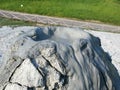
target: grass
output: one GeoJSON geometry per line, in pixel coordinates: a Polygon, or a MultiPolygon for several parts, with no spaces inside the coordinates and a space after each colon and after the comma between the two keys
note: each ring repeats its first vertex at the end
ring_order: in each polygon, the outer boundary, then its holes
{"type": "Polygon", "coordinates": [[[35,25],[35,23],[23,21],[15,20],[4,18],[0,17],[0,26],[6,26],[4,25],[14,26],[12,25],[17,26],[31,26],[35,25]]]}
{"type": "Polygon", "coordinates": [[[79,20],[98,21],[110,24],[119,25],[120,25],[120,0],[0,0],[0,9],[10,10],[22,12],[32,13],[44,15],[60,17],[69,18],[71,18],[79,20]],[[21,8],[21,3],[24,6],[22,7],[21,8]]]}

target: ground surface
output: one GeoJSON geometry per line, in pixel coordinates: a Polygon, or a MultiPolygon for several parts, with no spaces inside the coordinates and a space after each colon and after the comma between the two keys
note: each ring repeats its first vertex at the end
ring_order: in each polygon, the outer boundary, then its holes
{"type": "Polygon", "coordinates": [[[17,11],[23,12],[34,13],[44,15],[54,16],[61,17],[74,18],[84,20],[96,20],[101,21],[107,23],[118,25],[120,25],[120,1],[118,0],[72,0],[53,0],[30,0],[32,1],[27,0],[23,0],[19,1],[20,0],[14,0],[14,3],[13,0],[1,0],[0,3],[0,9],[3,9],[17,11]]]}

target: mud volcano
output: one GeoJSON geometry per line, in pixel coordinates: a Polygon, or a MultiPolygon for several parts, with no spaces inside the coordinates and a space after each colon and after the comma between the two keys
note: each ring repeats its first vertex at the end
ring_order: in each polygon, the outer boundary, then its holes
{"type": "Polygon", "coordinates": [[[0,90],[119,90],[120,88],[120,78],[117,71],[113,65],[111,64],[111,60],[108,54],[104,52],[102,48],[101,47],[100,39],[88,33],[87,33],[80,29],[75,28],[55,27],[2,27],[4,28],[0,28],[0,90]]]}

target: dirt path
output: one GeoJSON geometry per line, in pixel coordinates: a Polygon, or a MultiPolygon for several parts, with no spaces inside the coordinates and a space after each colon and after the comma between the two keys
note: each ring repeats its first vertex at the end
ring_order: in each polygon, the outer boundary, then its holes
{"type": "Polygon", "coordinates": [[[22,20],[34,22],[46,24],[55,25],[65,26],[74,27],[78,27],[88,29],[94,30],[105,31],[111,32],[120,33],[120,26],[116,26],[104,24],[93,23],[89,22],[80,21],[67,19],[63,18],[59,18],[47,16],[38,15],[34,14],[30,14],[17,12],[2,10],[0,10],[0,16],[3,17],[15,19],[20,20],[22,20]]]}

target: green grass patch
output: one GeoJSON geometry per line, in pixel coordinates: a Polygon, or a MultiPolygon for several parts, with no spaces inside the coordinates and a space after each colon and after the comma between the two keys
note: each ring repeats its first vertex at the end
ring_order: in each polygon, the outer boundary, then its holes
{"type": "Polygon", "coordinates": [[[11,10],[15,11],[31,13],[44,15],[53,16],[59,17],[70,18],[81,20],[95,20],[110,24],[119,25],[120,25],[120,0],[0,0],[0,9],[11,10]],[[24,6],[22,7],[21,8],[21,3],[24,6]]]}
{"type": "Polygon", "coordinates": [[[7,26],[5,25],[13,26],[11,25],[18,26],[31,26],[35,25],[35,23],[23,21],[16,20],[4,18],[0,17],[0,26],[7,26]]]}

